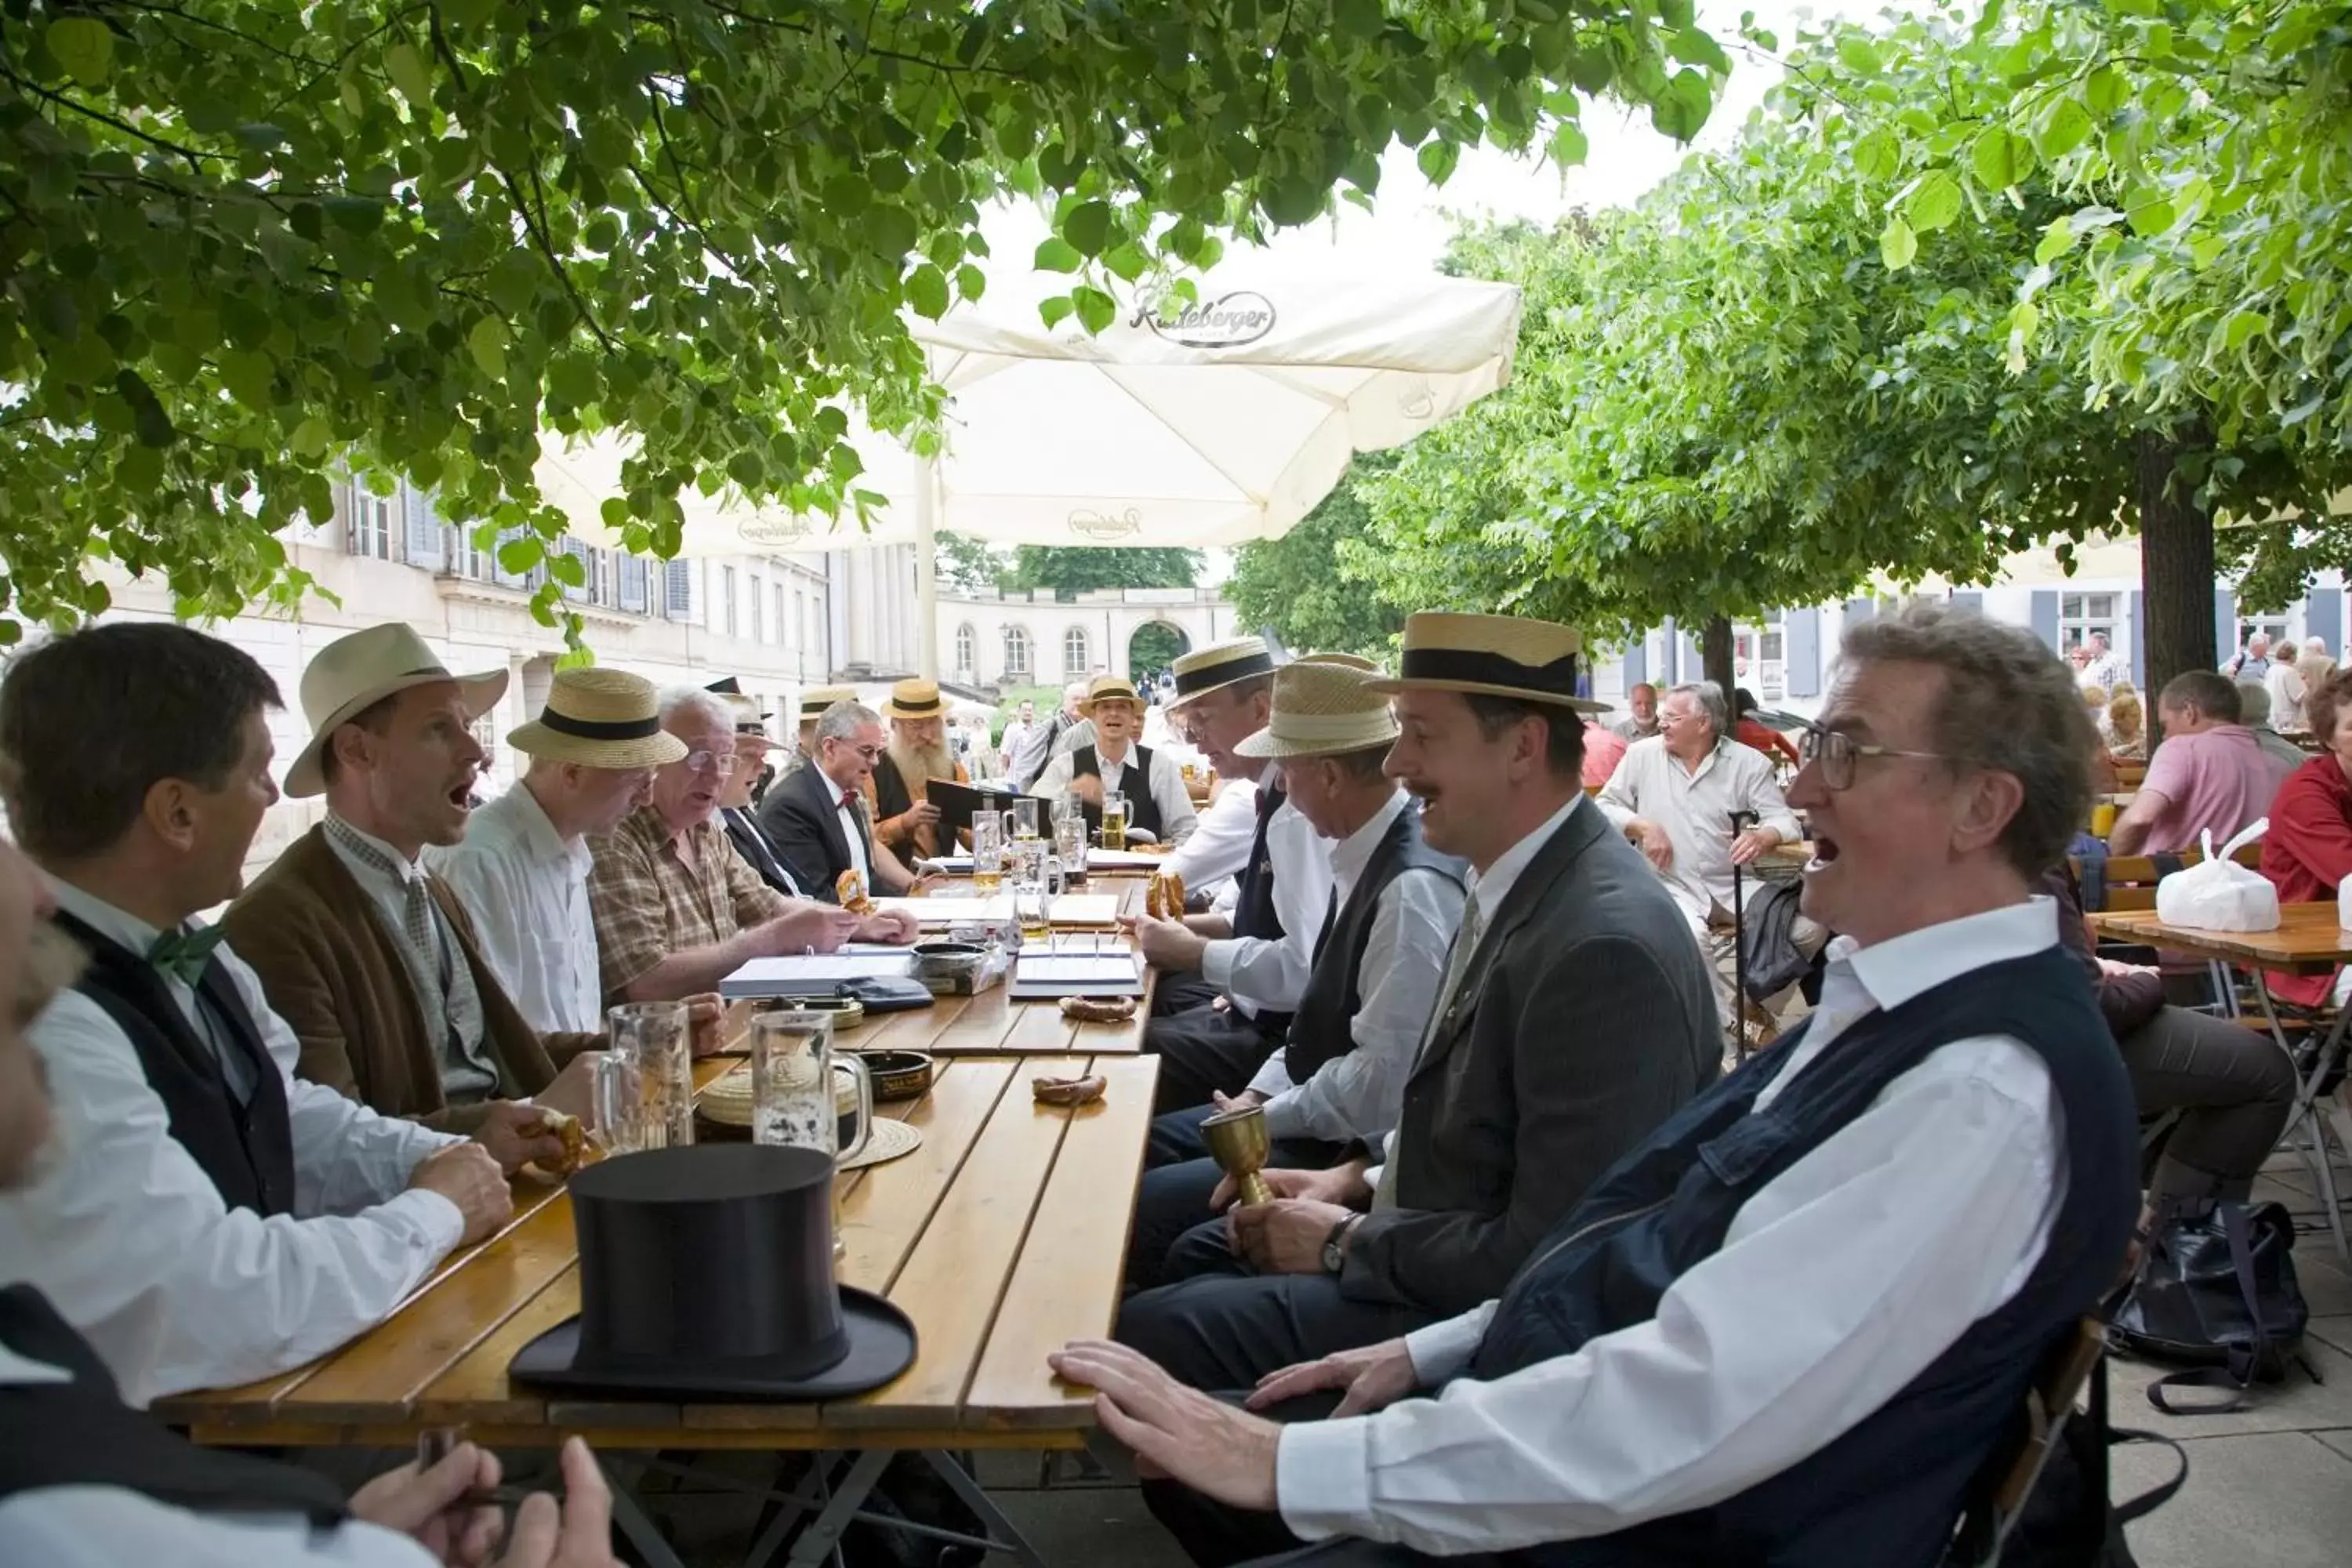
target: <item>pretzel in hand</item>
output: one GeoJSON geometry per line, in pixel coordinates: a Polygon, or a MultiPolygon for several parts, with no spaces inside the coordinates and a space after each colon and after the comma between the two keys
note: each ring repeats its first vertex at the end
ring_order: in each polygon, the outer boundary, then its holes
{"type": "Polygon", "coordinates": [[[835,888],[837,900],[842,908],[858,916],[870,916],[876,912],[876,906],[868,894],[865,876],[854,867],[844,870],[836,879],[835,888]]]}
{"type": "Polygon", "coordinates": [[[1061,999],[1060,1010],[1066,1017],[1076,1022],[1110,1024],[1129,1022],[1134,1016],[1136,1006],[1133,997],[1093,998],[1072,996],[1061,999]]]}
{"type": "Polygon", "coordinates": [[[1147,914],[1155,920],[1180,921],[1184,917],[1187,893],[1181,874],[1173,870],[1163,868],[1152,872],[1147,886],[1145,905],[1147,914]]]}
{"type": "Polygon", "coordinates": [[[555,1135],[562,1142],[563,1152],[560,1160],[551,1165],[541,1162],[541,1167],[551,1175],[564,1176],[577,1171],[584,1163],[587,1151],[586,1129],[579,1118],[551,1108],[542,1107],[541,1131],[555,1135]]]}

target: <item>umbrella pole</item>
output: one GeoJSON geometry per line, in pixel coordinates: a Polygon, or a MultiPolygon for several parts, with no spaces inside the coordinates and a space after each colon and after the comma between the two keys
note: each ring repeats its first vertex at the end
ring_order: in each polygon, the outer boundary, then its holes
{"type": "Polygon", "coordinates": [[[936,458],[928,456],[919,458],[916,479],[916,581],[919,676],[935,681],[939,676],[935,500],[937,479],[936,458]]]}

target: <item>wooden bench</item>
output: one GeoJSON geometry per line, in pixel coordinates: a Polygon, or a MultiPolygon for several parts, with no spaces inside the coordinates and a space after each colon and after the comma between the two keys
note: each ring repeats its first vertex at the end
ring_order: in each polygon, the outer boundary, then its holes
{"type": "MultiPolygon", "coordinates": [[[[2152,911],[2156,907],[2156,886],[2161,875],[2157,856],[2109,856],[2103,864],[2104,899],[2096,909],[2089,908],[2086,891],[2086,913],[2152,911]]],[[[2259,869],[2261,847],[2259,843],[2242,847],[2231,858],[2250,869],[2259,869]]],[[[2179,869],[2202,862],[2202,850],[2191,849],[2178,856],[2179,869]]],[[[2081,857],[2070,857],[2069,865],[2078,886],[2084,886],[2084,862],[2081,857]]]]}

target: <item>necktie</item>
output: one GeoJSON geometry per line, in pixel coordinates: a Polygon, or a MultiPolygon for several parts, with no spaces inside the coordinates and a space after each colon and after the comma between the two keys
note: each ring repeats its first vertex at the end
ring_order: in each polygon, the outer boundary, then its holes
{"type": "Polygon", "coordinates": [[[182,982],[192,989],[197,985],[215,952],[223,940],[223,929],[217,926],[193,928],[184,925],[159,934],[147,952],[147,959],[160,973],[182,982]]]}
{"type": "Polygon", "coordinates": [[[446,993],[447,979],[440,971],[439,948],[430,892],[425,877],[409,875],[390,855],[345,827],[337,817],[329,816],[328,825],[340,845],[359,859],[377,869],[402,888],[403,932],[446,993]]]}
{"type": "MultiPolygon", "coordinates": [[[[1415,1057],[1415,1068],[1429,1048],[1462,981],[1483,933],[1478,900],[1474,893],[1465,903],[1463,921],[1449,953],[1445,973],[1415,1057]]],[[[1394,1208],[1402,1146],[1401,1135],[1392,1138],[1375,1192],[1372,1207],[1376,1213],[1394,1208]]]]}

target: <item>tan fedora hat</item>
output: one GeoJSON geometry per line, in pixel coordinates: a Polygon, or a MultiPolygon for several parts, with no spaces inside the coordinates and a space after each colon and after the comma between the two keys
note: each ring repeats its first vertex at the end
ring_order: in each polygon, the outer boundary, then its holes
{"type": "Polygon", "coordinates": [[[320,756],[335,730],[380,700],[415,687],[452,680],[459,686],[468,718],[478,718],[499,700],[509,683],[506,669],[459,676],[447,671],[418,634],[404,622],[391,622],[348,635],[327,645],[306,667],[299,686],[304,717],[312,724],[312,736],[288,769],[284,787],[287,795],[298,798],[318,795],[326,788],[320,756]]]}
{"type": "Polygon", "coordinates": [[[824,685],[803,689],[798,709],[798,721],[803,724],[815,721],[829,708],[840,701],[856,700],[858,694],[855,687],[847,685],[824,685]]]}
{"type": "Polygon", "coordinates": [[[1206,694],[1248,679],[1273,674],[1276,666],[1266,643],[1261,637],[1251,636],[1213,645],[1177,658],[1171,666],[1174,683],[1174,695],[1168,706],[1171,711],[1206,694]]]}
{"type": "Polygon", "coordinates": [[[1123,700],[1134,703],[1139,714],[1146,704],[1133,684],[1124,678],[1108,675],[1096,678],[1088,686],[1087,696],[1077,706],[1081,716],[1090,716],[1098,702],[1104,700],[1123,700]]]}
{"type": "Polygon", "coordinates": [[[1328,666],[1345,668],[1377,677],[1384,673],[1381,666],[1372,659],[1358,655],[1341,652],[1318,652],[1301,656],[1296,662],[1306,664],[1328,666]]]}
{"type": "Polygon", "coordinates": [[[881,707],[881,715],[887,720],[946,719],[947,709],[936,680],[915,678],[895,682],[888,699],[881,707]]]}
{"type": "Polygon", "coordinates": [[[1340,665],[1300,660],[1284,668],[1276,676],[1269,725],[1234,747],[1237,753],[1256,759],[1341,754],[1390,745],[1401,732],[1386,695],[1372,689],[1364,671],[1340,665]]]}
{"type": "Polygon", "coordinates": [[[688,751],[683,742],[660,728],[657,690],[648,679],[616,669],[592,668],[556,671],[541,715],[507,734],[507,743],[529,756],[614,771],[662,765],[681,759],[688,751]]]}
{"type": "Polygon", "coordinates": [[[1532,618],[1422,611],[1408,616],[1398,675],[1371,682],[1370,689],[1391,694],[1412,689],[1432,689],[1498,696],[1592,712],[1609,711],[1607,704],[1576,696],[1580,633],[1564,625],[1532,618]]]}

